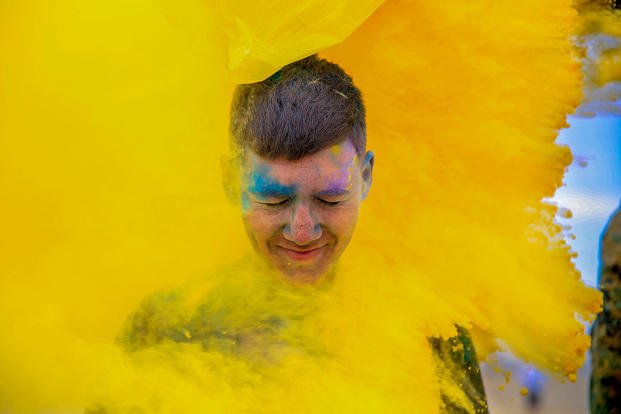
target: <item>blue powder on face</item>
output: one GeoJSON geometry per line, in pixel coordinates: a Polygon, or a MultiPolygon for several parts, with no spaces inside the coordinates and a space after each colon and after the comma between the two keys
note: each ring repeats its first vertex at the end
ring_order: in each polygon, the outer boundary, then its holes
{"type": "Polygon", "coordinates": [[[249,195],[250,192],[260,199],[277,198],[289,198],[293,199],[296,195],[297,187],[296,185],[283,185],[270,176],[269,171],[270,170],[269,166],[261,165],[255,167],[248,179],[248,187],[241,193],[241,206],[243,213],[249,210],[251,206],[251,201],[249,195]]]}
{"type": "Polygon", "coordinates": [[[252,173],[250,185],[248,189],[251,192],[261,198],[271,198],[284,197],[293,198],[296,192],[297,186],[293,185],[283,185],[272,178],[269,174],[269,167],[265,166],[257,166],[252,173]]]}

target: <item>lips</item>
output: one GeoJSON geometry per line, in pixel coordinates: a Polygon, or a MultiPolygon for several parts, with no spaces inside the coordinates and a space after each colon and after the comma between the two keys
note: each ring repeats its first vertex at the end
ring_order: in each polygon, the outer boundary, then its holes
{"type": "Polygon", "coordinates": [[[282,246],[278,246],[279,248],[285,255],[294,260],[299,261],[309,260],[316,257],[321,254],[325,246],[319,246],[315,248],[309,249],[303,249],[287,248],[282,246]]]}

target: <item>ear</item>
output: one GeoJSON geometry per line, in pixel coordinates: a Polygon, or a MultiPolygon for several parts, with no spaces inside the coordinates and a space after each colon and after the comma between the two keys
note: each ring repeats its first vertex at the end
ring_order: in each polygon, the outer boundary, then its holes
{"type": "Polygon", "coordinates": [[[361,194],[363,201],[367,196],[372,184],[372,177],[374,162],[374,155],[372,151],[368,151],[365,156],[364,160],[361,166],[362,185],[361,194]]]}
{"type": "Polygon", "coordinates": [[[238,205],[240,198],[240,170],[241,168],[238,156],[231,154],[226,154],[221,157],[221,168],[223,189],[229,202],[234,205],[238,205]]]}

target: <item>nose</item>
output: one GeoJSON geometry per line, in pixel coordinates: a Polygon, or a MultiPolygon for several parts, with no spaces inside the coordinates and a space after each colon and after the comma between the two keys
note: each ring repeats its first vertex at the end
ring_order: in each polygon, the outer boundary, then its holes
{"type": "Polygon", "coordinates": [[[301,246],[306,245],[318,239],[322,236],[322,230],[317,220],[314,219],[311,213],[309,206],[300,204],[293,211],[292,217],[283,230],[283,235],[285,239],[301,246]]]}

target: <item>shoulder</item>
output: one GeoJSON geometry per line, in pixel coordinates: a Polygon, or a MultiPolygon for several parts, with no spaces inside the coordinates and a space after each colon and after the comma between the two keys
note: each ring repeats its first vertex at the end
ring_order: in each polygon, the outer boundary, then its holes
{"type": "Polygon", "coordinates": [[[147,347],[161,342],[166,339],[176,340],[183,338],[184,305],[183,307],[184,297],[182,290],[175,289],[155,293],[143,299],[135,311],[129,315],[121,332],[117,339],[118,343],[127,350],[134,350],[147,347]]]}
{"type": "Polygon", "coordinates": [[[603,266],[612,267],[615,265],[621,266],[621,208],[617,209],[608,222],[602,235],[601,242],[601,255],[603,266]]]}
{"type": "Polygon", "coordinates": [[[219,268],[199,277],[192,278],[177,286],[153,293],[142,299],[138,306],[128,317],[117,339],[117,343],[129,352],[155,345],[165,341],[184,342],[188,341],[191,336],[188,329],[194,312],[199,303],[204,302],[206,297],[213,296],[214,291],[218,290],[221,285],[225,275],[229,272],[227,268],[219,268]]]}
{"type": "Polygon", "coordinates": [[[177,287],[155,293],[143,299],[138,307],[128,318],[117,341],[125,350],[133,351],[169,341],[176,342],[202,342],[204,346],[208,346],[217,339],[227,340],[250,326],[256,326],[256,318],[262,315],[270,314],[269,303],[275,300],[270,283],[265,283],[264,264],[249,256],[217,268],[206,275],[194,278],[177,287]]]}

